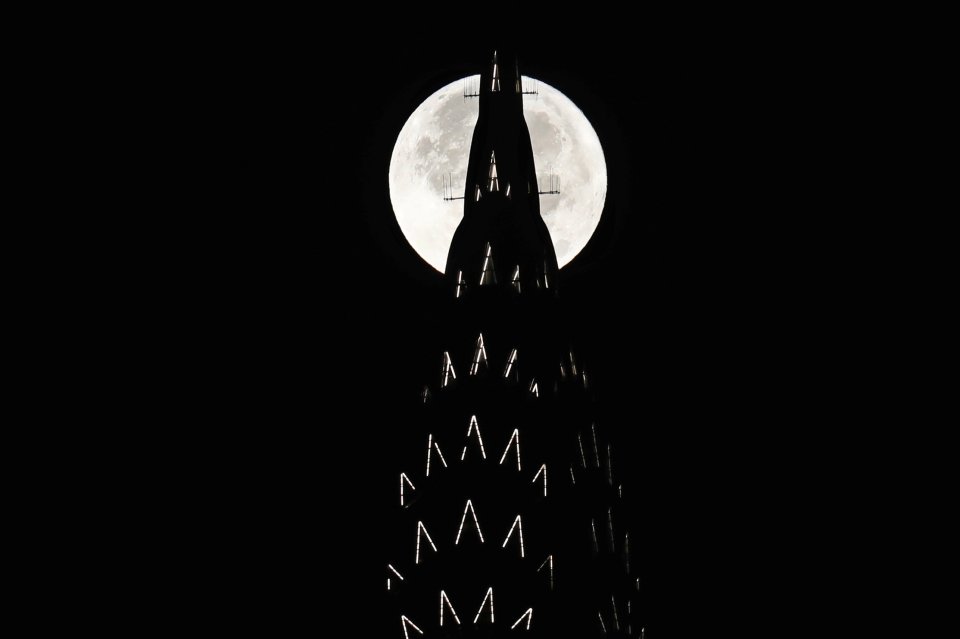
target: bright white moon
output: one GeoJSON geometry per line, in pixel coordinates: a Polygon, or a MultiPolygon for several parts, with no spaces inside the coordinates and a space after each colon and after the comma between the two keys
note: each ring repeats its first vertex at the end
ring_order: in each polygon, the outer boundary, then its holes
{"type": "MultiPolygon", "coordinates": [[[[389,172],[390,197],[398,223],[407,240],[422,258],[440,272],[444,270],[451,241],[463,214],[463,200],[443,201],[443,176],[452,176],[455,196],[462,196],[471,140],[478,113],[477,99],[463,98],[463,86],[477,86],[480,79],[477,75],[450,83],[426,99],[411,115],[401,130],[392,154],[389,172]]],[[[560,181],[560,195],[540,196],[541,213],[552,239],[560,268],[570,262],[585,246],[598,225],[605,200],[607,181],[605,160],[598,136],[581,110],[559,91],[543,82],[523,77],[525,90],[536,85],[539,95],[524,95],[524,116],[529,129],[540,190],[548,190],[547,175],[556,175],[560,181]]]]}

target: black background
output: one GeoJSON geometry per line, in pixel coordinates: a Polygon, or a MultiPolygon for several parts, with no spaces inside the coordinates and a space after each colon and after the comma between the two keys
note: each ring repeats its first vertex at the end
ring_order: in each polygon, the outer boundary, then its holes
{"type": "MultiPolygon", "coordinates": [[[[183,94],[195,140],[182,154],[205,188],[182,215],[189,246],[181,295],[191,356],[181,370],[187,395],[200,400],[179,434],[185,443],[176,485],[182,489],[172,533],[184,581],[171,609],[200,612],[214,625],[239,629],[356,628],[375,623],[384,574],[377,548],[383,504],[395,493],[394,476],[385,472],[393,438],[402,436],[402,412],[436,362],[417,345],[435,323],[435,278],[404,246],[389,209],[386,180],[392,141],[409,112],[438,86],[477,70],[497,42],[400,33],[385,37],[351,32],[353,45],[342,45],[310,29],[252,26],[217,40],[195,61],[183,94]]],[[[555,33],[537,33],[518,40],[523,71],[557,86],[582,107],[602,138],[610,176],[607,209],[594,240],[561,278],[562,294],[588,341],[589,363],[631,462],[624,472],[637,526],[652,636],[702,636],[703,630],[762,627],[798,584],[783,572],[805,552],[795,536],[806,525],[788,512],[804,471],[794,472],[809,415],[802,392],[817,392],[798,362],[809,336],[795,254],[807,200],[794,180],[799,161],[793,151],[807,124],[782,79],[791,69],[709,31],[672,38],[642,26],[588,45],[561,44],[555,33]]]]}

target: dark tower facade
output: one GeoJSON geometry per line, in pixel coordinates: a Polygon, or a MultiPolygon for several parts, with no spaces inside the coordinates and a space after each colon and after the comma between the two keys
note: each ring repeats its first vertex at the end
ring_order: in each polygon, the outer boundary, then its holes
{"type": "Polygon", "coordinates": [[[465,185],[463,218],[452,241],[445,274],[449,304],[436,345],[437,375],[423,388],[414,422],[403,426],[408,434],[398,471],[396,512],[385,575],[398,637],[642,637],[638,577],[631,563],[631,538],[619,510],[624,488],[617,480],[617,459],[608,437],[608,425],[599,419],[594,389],[565,329],[562,303],[557,294],[558,268],[555,252],[540,213],[539,193],[530,138],[523,115],[523,88],[516,55],[500,49],[481,72],[478,118],[472,141],[465,185]]]}

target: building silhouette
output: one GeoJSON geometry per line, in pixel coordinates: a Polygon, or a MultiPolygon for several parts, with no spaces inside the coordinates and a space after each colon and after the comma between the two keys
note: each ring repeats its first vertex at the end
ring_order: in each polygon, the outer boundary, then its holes
{"type": "Polygon", "coordinates": [[[521,634],[533,637],[642,637],[640,578],[631,555],[631,537],[620,508],[625,488],[618,480],[618,460],[609,434],[615,425],[600,420],[592,381],[563,322],[556,255],[540,212],[540,190],[522,107],[523,87],[515,53],[500,49],[481,70],[478,116],[465,180],[463,218],[452,241],[444,277],[447,300],[431,357],[436,359],[436,375],[424,385],[413,422],[402,425],[404,434],[397,456],[395,514],[388,529],[384,575],[397,637],[503,637],[521,634]]]}

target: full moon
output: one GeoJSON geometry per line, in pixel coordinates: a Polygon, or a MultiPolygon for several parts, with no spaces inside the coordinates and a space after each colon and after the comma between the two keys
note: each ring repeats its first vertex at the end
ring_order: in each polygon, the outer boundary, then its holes
{"type": "MultiPolygon", "coordinates": [[[[463,86],[476,87],[479,83],[479,74],[450,83],[427,98],[410,116],[402,128],[393,150],[389,171],[390,196],[395,215],[404,236],[417,253],[436,270],[443,272],[452,238],[463,214],[463,200],[444,201],[444,180],[452,180],[453,196],[462,196],[471,140],[478,113],[477,99],[464,97],[463,86]]],[[[560,268],[570,262],[586,245],[598,225],[605,201],[607,182],[605,159],[598,136],[582,111],[558,90],[541,81],[523,77],[524,90],[536,89],[537,95],[524,95],[524,115],[530,135],[540,190],[547,191],[550,184],[549,175],[558,177],[560,195],[540,195],[541,214],[549,231],[560,268]]]]}

